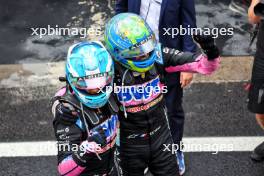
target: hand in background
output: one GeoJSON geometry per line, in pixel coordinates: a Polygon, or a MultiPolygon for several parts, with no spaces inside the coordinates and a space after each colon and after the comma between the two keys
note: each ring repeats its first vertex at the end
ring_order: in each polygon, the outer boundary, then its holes
{"type": "Polygon", "coordinates": [[[259,3],[260,3],[260,0],[252,0],[251,4],[248,10],[248,19],[250,23],[255,24],[259,23],[261,21],[261,17],[257,16],[256,15],[254,11],[255,6],[259,3]]]}
{"type": "Polygon", "coordinates": [[[192,82],[193,78],[193,73],[185,72],[181,72],[180,79],[181,87],[184,88],[190,84],[192,82]]]}

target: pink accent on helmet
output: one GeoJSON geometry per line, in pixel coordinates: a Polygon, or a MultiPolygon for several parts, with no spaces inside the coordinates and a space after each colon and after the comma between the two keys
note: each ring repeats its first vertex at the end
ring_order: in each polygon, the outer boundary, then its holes
{"type": "Polygon", "coordinates": [[[220,64],[220,57],[217,58],[213,60],[207,60],[209,59],[205,56],[201,54],[196,60],[195,62],[189,63],[183,64],[185,65],[170,66],[164,69],[169,73],[174,72],[188,72],[199,73],[205,75],[209,75],[211,74],[219,68],[220,64]]]}
{"type": "Polygon", "coordinates": [[[73,161],[72,157],[68,157],[70,158],[65,158],[58,166],[58,171],[60,174],[61,175],[72,176],[80,175],[85,169],[85,167],[78,166],[74,160],[73,161]]]}
{"type": "Polygon", "coordinates": [[[55,95],[56,96],[63,96],[66,92],[66,87],[64,87],[60,89],[55,95]]]}

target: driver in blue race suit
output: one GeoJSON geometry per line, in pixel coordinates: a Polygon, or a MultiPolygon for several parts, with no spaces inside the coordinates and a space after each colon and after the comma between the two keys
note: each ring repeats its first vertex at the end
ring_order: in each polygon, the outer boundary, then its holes
{"type": "MultiPolygon", "coordinates": [[[[122,175],[142,176],[147,166],[153,175],[172,176],[179,175],[175,154],[164,150],[166,146],[173,143],[170,133],[166,114],[166,110],[163,93],[166,93],[166,86],[162,85],[167,72],[188,71],[207,75],[213,72],[218,68],[220,60],[218,48],[215,46],[214,41],[210,36],[198,35],[194,37],[195,41],[199,43],[204,53],[183,53],[174,49],[161,47],[156,41],[154,34],[150,28],[140,16],[129,13],[124,13],[113,17],[106,26],[105,37],[105,45],[109,52],[115,60],[115,77],[114,81],[115,85],[112,90],[114,90],[115,94],[109,95],[110,99],[106,105],[111,107],[110,110],[117,113],[120,123],[120,152],[122,175]],[[117,102],[117,105],[112,102],[117,102]]],[[[75,169],[81,173],[78,169],[83,169],[83,172],[87,171],[87,176],[90,171],[94,171],[94,166],[112,165],[106,160],[101,160],[97,159],[100,153],[92,152],[88,152],[88,159],[82,159],[83,154],[78,154],[78,152],[63,153],[59,157],[59,171],[63,175],[61,168],[69,168],[67,161],[73,166],[68,172],[75,169]],[[94,160],[89,157],[91,153],[94,160]],[[90,162],[95,164],[88,164],[90,162]]],[[[70,107],[64,103],[58,103],[55,109],[60,119],[72,119],[76,111],[83,112],[81,107],[70,107]]],[[[80,132],[71,132],[72,136],[79,138],[80,132]]],[[[106,92],[110,89],[104,89],[102,85],[99,92],[106,92]]],[[[93,87],[88,93],[96,92],[93,87]]],[[[68,131],[64,128],[56,132],[68,131]]],[[[86,141],[87,137],[82,137],[81,141],[86,141]]],[[[77,64],[76,67],[85,67],[81,64],[77,64]]],[[[79,139],[80,148],[84,148],[79,139]]],[[[57,134],[57,139],[60,139],[60,134],[57,134]]],[[[83,117],[80,112],[78,117],[83,117]]],[[[91,61],[88,65],[94,65],[91,61]]],[[[89,76],[85,82],[89,82],[89,76]]],[[[56,119],[54,125],[56,130],[56,119]]],[[[67,79],[69,83],[72,81],[67,79]]]]}
{"type": "Polygon", "coordinates": [[[66,86],[58,91],[52,100],[52,111],[54,118],[53,125],[56,138],[58,142],[58,171],[60,175],[67,176],[104,176],[109,175],[113,176],[117,175],[114,163],[115,141],[116,136],[118,119],[117,114],[118,108],[113,98],[110,90],[106,89],[108,86],[112,86],[114,77],[114,69],[113,60],[103,45],[99,42],[83,42],[74,45],[69,48],[66,64],[66,79],[61,81],[66,81],[66,86]],[[106,91],[98,91],[101,89],[106,91]]]}
{"type": "Polygon", "coordinates": [[[187,71],[206,75],[212,73],[218,68],[220,60],[219,52],[211,36],[199,35],[194,36],[195,41],[200,45],[204,53],[197,53],[181,52],[174,49],[162,47],[155,39],[154,33],[142,18],[136,14],[128,13],[122,13],[113,17],[106,26],[105,33],[105,45],[115,61],[115,83],[117,88],[115,90],[119,107],[120,135],[120,155],[122,172],[126,176],[140,176],[144,175],[144,170],[148,167],[151,173],[156,176],[175,176],[179,174],[175,153],[165,150],[164,146],[172,145],[173,143],[168,124],[167,114],[163,95],[166,91],[166,87],[162,85],[167,72],[187,71]]]}

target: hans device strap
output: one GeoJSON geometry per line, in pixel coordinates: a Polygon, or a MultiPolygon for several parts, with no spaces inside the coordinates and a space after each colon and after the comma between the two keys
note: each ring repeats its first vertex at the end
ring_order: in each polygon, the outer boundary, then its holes
{"type": "Polygon", "coordinates": [[[111,94],[108,100],[108,105],[111,112],[111,114],[117,114],[119,110],[119,108],[117,104],[113,95],[111,94]]]}

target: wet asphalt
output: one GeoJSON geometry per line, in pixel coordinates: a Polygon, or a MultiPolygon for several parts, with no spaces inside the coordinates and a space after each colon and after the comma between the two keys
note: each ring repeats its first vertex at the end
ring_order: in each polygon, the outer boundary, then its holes
{"type": "MultiPolygon", "coordinates": [[[[198,83],[185,90],[184,103],[184,107],[186,114],[185,136],[192,137],[223,136],[259,136],[263,135],[263,131],[257,126],[253,115],[247,109],[247,92],[244,91],[243,87],[243,83],[224,83],[220,84],[210,83],[198,83]]],[[[17,88],[1,89],[0,98],[2,100],[0,108],[0,121],[1,125],[0,132],[0,141],[4,142],[15,141],[36,141],[49,140],[53,139],[52,118],[50,108],[50,100],[56,91],[56,87],[36,87],[32,88],[29,87],[25,88],[17,88]]]]}
{"type": "MultiPolygon", "coordinates": [[[[248,112],[246,106],[246,98],[247,94],[243,88],[243,83],[223,83],[219,84],[213,83],[198,83],[185,90],[184,105],[186,113],[185,132],[185,137],[212,137],[245,136],[263,136],[263,132],[255,122],[254,115],[248,112]]],[[[52,96],[57,88],[53,87],[38,87],[32,88],[23,88],[1,89],[0,94],[0,98],[2,101],[2,106],[0,106],[0,121],[1,119],[0,138],[1,142],[54,140],[52,125],[52,118],[49,106],[49,100],[52,96]]],[[[239,175],[248,176],[262,176],[264,172],[264,163],[254,163],[249,159],[250,152],[220,152],[216,155],[205,152],[203,153],[186,153],[187,176],[209,176],[214,175],[218,176],[225,175],[235,176],[239,175]]],[[[0,170],[0,175],[30,175],[34,176],[47,175],[56,175],[56,156],[50,157],[27,157],[5,158],[0,158],[0,167],[5,169],[0,170]]]]}
{"type": "Polygon", "coordinates": [[[79,37],[81,36],[59,35],[45,36],[41,38],[35,35],[32,35],[33,31],[31,28],[47,28],[49,24],[52,28],[55,28],[57,24],[59,28],[78,28],[82,27],[87,29],[99,27],[103,29],[106,20],[110,17],[113,12],[111,4],[112,1],[99,0],[95,1],[75,0],[22,0],[17,1],[13,0],[1,0],[0,13],[0,52],[0,64],[17,63],[53,62],[65,59],[67,49],[72,43],[84,40],[79,37]]]}
{"type": "MultiPolygon", "coordinates": [[[[55,28],[57,24],[61,28],[67,27],[72,28],[79,27],[84,27],[88,29],[94,29],[99,28],[102,34],[105,24],[110,17],[114,15],[114,0],[99,0],[95,1],[77,0],[36,0],[32,1],[28,0],[1,0],[0,13],[0,59],[0,64],[17,63],[53,62],[65,59],[67,49],[72,43],[85,40],[79,36],[65,35],[54,35],[41,38],[35,35],[32,36],[32,28],[38,28],[50,26],[55,28]]],[[[222,28],[233,28],[234,35],[230,36],[219,36],[216,41],[222,51],[222,55],[248,55],[254,53],[254,46],[249,49],[251,25],[248,24],[246,16],[234,12],[229,9],[230,0],[215,1],[209,0],[200,0],[196,1],[197,23],[197,27],[222,28]]],[[[92,35],[87,37],[89,39],[101,39],[101,36],[92,35]]]]}

